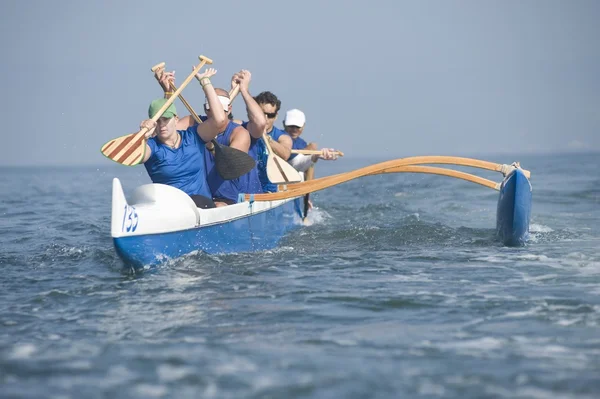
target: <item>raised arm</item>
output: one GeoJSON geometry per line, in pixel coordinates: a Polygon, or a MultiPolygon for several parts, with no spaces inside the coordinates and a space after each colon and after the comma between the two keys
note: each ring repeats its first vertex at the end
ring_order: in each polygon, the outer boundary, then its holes
{"type": "Polygon", "coordinates": [[[172,89],[171,84],[175,84],[175,71],[171,72],[165,71],[164,67],[159,67],[154,70],[154,75],[156,80],[158,81],[164,92],[164,98],[169,99],[167,98],[171,97],[174,91],[172,89]]]}
{"type": "MultiPolygon", "coordinates": [[[[167,99],[171,97],[174,93],[173,86],[171,86],[175,84],[175,71],[171,72],[165,71],[164,67],[155,68],[154,75],[157,81],[158,81],[164,92],[164,98],[167,99]]],[[[191,115],[187,115],[178,119],[176,126],[177,130],[187,130],[191,126],[192,126],[196,123],[191,115]]]]}
{"type": "Polygon", "coordinates": [[[273,150],[278,156],[287,161],[291,155],[292,141],[291,137],[286,134],[282,134],[277,141],[271,139],[271,137],[267,135],[270,144],[273,150]]]}
{"type": "Polygon", "coordinates": [[[288,162],[297,170],[300,171],[305,172],[320,159],[327,160],[337,160],[337,154],[334,149],[330,148],[322,148],[320,154],[307,155],[299,154],[288,162]]]}
{"type": "Polygon", "coordinates": [[[242,126],[238,126],[232,131],[229,146],[237,149],[244,152],[248,153],[250,145],[250,136],[248,131],[242,126]]]}
{"type": "MultiPolygon", "coordinates": [[[[145,135],[146,139],[152,136],[156,127],[156,122],[151,119],[149,119],[141,122],[140,127],[140,129],[146,128],[149,130],[148,131],[145,135]]],[[[150,146],[147,144],[145,144],[145,152],[144,157],[142,161],[142,163],[144,163],[151,157],[152,153],[150,146]]]]}
{"type": "Polygon", "coordinates": [[[249,92],[249,84],[251,80],[251,73],[246,70],[242,70],[232,77],[232,88],[235,84],[239,85],[240,91],[246,105],[246,108],[249,120],[247,127],[249,134],[254,138],[261,138],[264,132],[266,125],[266,119],[264,113],[258,104],[254,99],[249,92]]]}
{"type": "Polygon", "coordinates": [[[198,73],[196,77],[200,83],[204,92],[209,106],[212,112],[212,117],[207,119],[204,123],[198,124],[197,133],[204,142],[207,142],[215,138],[219,132],[224,131],[228,123],[228,120],[222,105],[210,80],[210,77],[214,76],[217,71],[213,68],[207,68],[202,74],[198,73]]]}

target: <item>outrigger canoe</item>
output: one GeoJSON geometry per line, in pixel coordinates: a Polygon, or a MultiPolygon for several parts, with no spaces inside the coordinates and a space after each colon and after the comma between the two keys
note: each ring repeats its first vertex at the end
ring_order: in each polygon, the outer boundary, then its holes
{"type": "Polygon", "coordinates": [[[532,199],[532,190],[528,171],[522,170],[518,164],[503,165],[467,158],[429,156],[407,158],[384,162],[354,171],[281,187],[278,193],[241,195],[236,204],[212,209],[199,209],[188,195],[176,188],[160,184],[146,184],[135,189],[130,198],[126,199],[119,178],[113,179],[111,233],[116,251],[126,265],[135,268],[155,265],[194,252],[203,252],[209,254],[236,253],[259,251],[275,248],[283,237],[292,230],[301,227],[303,215],[301,201],[304,195],[359,177],[377,174],[406,172],[445,175],[473,182],[499,191],[496,230],[498,238],[507,246],[519,246],[524,244],[528,238],[532,199]],[[503,182],[498,183],[460,171],[421,165],[424,164],[451,164],[476,167],[501,172],[504,176],[503,182]]]}

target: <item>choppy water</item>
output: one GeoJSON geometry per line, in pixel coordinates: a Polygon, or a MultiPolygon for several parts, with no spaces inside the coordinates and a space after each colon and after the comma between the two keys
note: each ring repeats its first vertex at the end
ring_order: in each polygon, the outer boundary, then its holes
{"type": "MultiPolygon", "coordinates": [[[[313,195],[318,209],[310,216],[314,223],[287,236],[278,249],[262,253],[219,256],[191,255],[137,275],[125,273],[109,239],[111,178],[120,177],[127,193],[148,180],[143,169],[105,165],[99,168],[0,168],[0,397],[14,398],[368,398],[409,397],[504,398],[600,397],[600,155],[596,155],[519,157],[523,166],[533,172],[532,238],[524,248],[505,248],[494,240],[496,191],[445,177],[406,174],[369,177],[338,186],[313,195]]],[[[374,161],[350,159],[319,165],[321,175],[356,169],[374,161]]],[[[488,160],[509,163],[516,159],[498,158],[488,160]]],[[[498,181],[499,174],[478,173],[498,181]]]]}

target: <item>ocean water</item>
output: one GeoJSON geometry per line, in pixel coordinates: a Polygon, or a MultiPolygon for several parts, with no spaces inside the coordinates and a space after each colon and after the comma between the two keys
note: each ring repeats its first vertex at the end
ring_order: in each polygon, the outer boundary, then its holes
{"type": "MultiPolygon", "coordinates": [[[[448,177],[402,174],[366,177],[313,194],[312,225],[291,232],[274,251],[218,256],[190,255],[140,273],[131,274],[116,256],[110,237],[111,179],[119,176],[127,193],[149,181],[143,168],[128,168],[106,163],[98,167],[0,168],[0,398],[437,398],[600,398],[600,154],[484,158],[494,162],[509,163],[516,160],[532,172],[533,204],[530,242],[522,248],[506,248],[494,239],[497,191],[448,177]]],[[[318,176],[347,171],[382,160],[346,159],[318,165],[318,176]]],[[[498,181],[498,173],[459,168],[498,181]]]]}

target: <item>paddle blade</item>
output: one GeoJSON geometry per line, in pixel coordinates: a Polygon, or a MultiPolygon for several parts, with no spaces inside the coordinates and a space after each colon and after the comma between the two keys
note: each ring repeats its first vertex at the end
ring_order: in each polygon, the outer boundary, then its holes
{"type": "Polygon", "coordinates": [[[307,218],[309,209],[310,209],[310,194],[306,194],[304,197],[303,217],[302,218],[303,221],[307,218]]]}
{"type": "Polygon", "coordinates": [[[270,182],[274,184],[279,184],[296,183],[302,181],[302,179],[298,171],[287,162],[275,154],[271,154],[268,156],[266,170],[267,168],[267,175],[270,182]]]}
{"type": "Polygon", "coordinates": [[[211,142],[213,142],[215,149],[215,165],[220,176],[225,180],[230,180],[238,178],[250,172],[256,165],[256,161],[251,156],[244,152],[237,149],[221,145],[214,140],[211,142]]]}
{"type": "Polygon", "coordinates": [[[144,158],[146,147],[146,139],[142,131],[117,138],[110,141],[103,145],[101,149],[102,154],[108,158],[118,163],[128,166],[132,166],[140,164],[144,158]]]}

